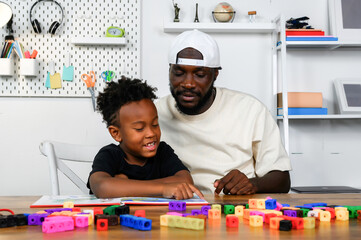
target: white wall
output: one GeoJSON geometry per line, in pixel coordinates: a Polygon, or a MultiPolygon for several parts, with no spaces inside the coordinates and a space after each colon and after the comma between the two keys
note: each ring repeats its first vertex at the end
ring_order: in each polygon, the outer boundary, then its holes
{"type": "MultiPolygon", "coordinates": [[[[103,146],[113,141],[110,137],[98,113],[94,113],[91,108],[90,99],[66,98],[8,98],[0,97],[0,195],[38,195],[50,193],[50,189],[47,160],[38,151],[39,142],[46,139],[103,146]]],[[[360,155],[360,143],[361,124],[360,120],[304,120],[302,121],[291,121],[291,158],[293,166],[292,179],[293,185],[346,185],[361,187],[360,176],[357,169],[361,168],[360,155]]],[[[217,86],[222,86],[250,93],[254,95],[270,108],[272,100],[271,69],[271,39],[269,34],[231,34],[212,34],[219,44],[221,51],[222,70],[217,80],[217,86]]],[[[326,105],[334,112],[335,94],[332,87],[332,80],[336,77],[360,77],[361,50],[353,51],[338,51],[293,51],[288,56],[288,74],[290,78],[289,88],[293,91],[323,91],[326,105]]],[[[142,32],[141,65],[142,77],[158,88],[158,96],[168,95],[168,73],[167,52],[170,42],[177,34],[163,33],[163,20],[172,21],[174,16],[171,0],[154,0],[150,1],[142,1],[142,32]]],[[[305,16],[311,17],[310,24],[317,28],[328,29],[327,0],[314,1],[282,0],[251,0],[239,1],[229,1],[237,11],[235,22],[244,20],[248,10],[257,10],[257,16],[266,21],[283,12],[286,18],[305,16]]],[[[194,18],[195,0],[176,0],[181,8],[180,20],[190,23],[194,18]]],[[[219,1],[211,0],[198,0],[200,21],[208,22],[212,21],[210,13],[219,1]]],[[[79,193],[69,182],[64,180],[65,184],[61,185],[62,194],[79,193]]],[[[88,169],[76,166],[83,177],[87,177],[88,169]]]]}

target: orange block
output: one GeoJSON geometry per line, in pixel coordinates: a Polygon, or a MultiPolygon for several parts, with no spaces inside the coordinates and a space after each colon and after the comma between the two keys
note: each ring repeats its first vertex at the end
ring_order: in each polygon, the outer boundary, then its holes
{"type": "Polygon", "coordinates": [[[213,220],[216,219],[221,219],[221,211],[218,209],[209,209],[208,214],[208,218],[213,220]]]}
{"type": "Polygon", "coordinates": [[[282,218],[284,217],[272,217],[274,218],[270,218],[270,228],[273,229],[277,229],[277,230],[279,229],[280,221],[285,219],[282,218]]]}
{"type": "Polygon", "coordinates": [[[305,217],[303,218],[304,222],[304,228],[307,229],[311,229],[315,228],[315,222],[316,222],[314,217],[305,217]]]}
{"type": "Polygon", "coordinates": [[[243,218],[245,219],[249,219],[250,215],[250,212],[255,210],[253,209],[244,209],[243,214],[243,218]]]}
{"type": "Polygon", "coordinates": [[[331,213],[328,211],[322,211],[324,212],[320,212],[319,215],[319,219],[320,221],[324,221],[329,222],[331,219],[331,213]]]}
{"type": "Polygon", "coordinates": [[[251,217],[250,215],[249,222],[250,226],[255,227],[262,227],[263,225],[263,217],[258,215],[252,215],[251,217]]]}
{"type": "Polygon", "coordinates": [[[257,209],[257,205],[258,199],[249,199],[248,203],[249,205],[249,209],[257,209]]]}
{"type": "Polygon", "coordinates": [[[338,210],[340,211],[336,211],[336,220],[348,221],[349,219],[349,213],[348,211],[338,210]]]}
{"type": "Polygon", "coordinates": [[[245,207],[241,205],[237,206],[235,208],[235,215],[239,217],[242,216],[243,216],[245,207]]]}

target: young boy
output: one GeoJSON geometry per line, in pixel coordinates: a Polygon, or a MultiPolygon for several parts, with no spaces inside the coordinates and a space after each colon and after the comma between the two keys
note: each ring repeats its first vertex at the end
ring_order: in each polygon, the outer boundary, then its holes
{"type": "Polygon", "coordinates": [[[132,80],[122,76],[122,79],[117,82],[111,82],[97,98],[97,105],[98,109],[102,114],[110,134],[119,145],[111,144],[102,148],[95,157],[89,177],[88,186],[95,195],[100,198],[104,198],[130,196],[161,196],[169,198],[182,199],[192,198],[195,192],[199,197],[203,198],[203,194],[194,186],[192,178],[188,170],[183,164],[170,146],[164,142],[160,142],[161,132],[158,123],[158,116],[156,108],[153,101],[157,96],[153,93],[156,89],[137,79],[132,80]]]}

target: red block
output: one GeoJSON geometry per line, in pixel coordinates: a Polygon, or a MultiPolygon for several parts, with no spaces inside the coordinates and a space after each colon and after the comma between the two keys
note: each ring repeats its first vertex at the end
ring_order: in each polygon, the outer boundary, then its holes
{"type": "Polygon", "coordinates": [[[277,217],[277,214],[273,213],[267,213],[269,214],[265,214],[265,223],[269,224],[270,222],[270,218],[275,217],[277,217]]]}
{"type": "Polygon", "coordinates": [[[357,210],[357,219],[360,220],[361,220],[361,210],[357,210]]]}
{"type": "Polygon", "coordinates": [[[97,231],[107,231],[108,229],[108,219],[98,219],[97,222],[97,231]]]}
{"type": "Polygon", "coordinates": [[[81,212],[81,208],[79,207],[74,207],[73,209],[72,207],[72,212],[81,212]]]}
{"type": "Polygon", "coordinates": [[[103,209],[100,207],[95,207],[93,208],[94,214],[94,216],[98,214],[103,214],[103,209]]]}
{"type": "Polygon", "coordinates": [[[334,219],[336,217],[335,213],[335,209],[333,208],[326,208],[325,210],[330,212],[331,216],[331,219],[334,219]]]}
{"type": "Polygon", "coordinates": [[[292,229],[304,229],[304,222],[303,218],[295,217],[284,216],[282,217],[286,220],[290,220],[292,223],[292,229]]]}
{"type": "Polygon", "coordinates": [[[139,217],[141,217],[146,218],[145,211],[146,210],[136,210],[134,214],[134,216],[139,217]]]}
{"type": "Polygon", "coordinates": [[[228,214],[226,217],[226,226],[229,227],[233,228],[238,227],[239,224],[239,220],[238,216],[228,214]]]}

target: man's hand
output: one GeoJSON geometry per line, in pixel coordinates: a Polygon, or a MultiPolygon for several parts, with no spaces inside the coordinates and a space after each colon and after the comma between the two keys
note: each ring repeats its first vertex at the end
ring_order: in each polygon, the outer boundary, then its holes
{"type": "Polygon", "coordinates": [[[240,195],[243,194],[252,194],[256,193],[257,189],[256,188],[250,181],[245,174],[244,174],[238,170],[235,169],[230,171],[227,175],[220,179],[218,179],[214,182],[215,192],[215,193],[219,194],[222,190],[223,189],[224,194],[240,195]]]}
{"type": "Polygon", "coordinates": [[[163,197],[170,198],[175,198],[176,200],[187,199],[192,198],[194,193],[200,197],[201,199],[205,199],[202,193],[192,184],[186,183],[165,183],[164,186],[163,193],[163,197]]]}

